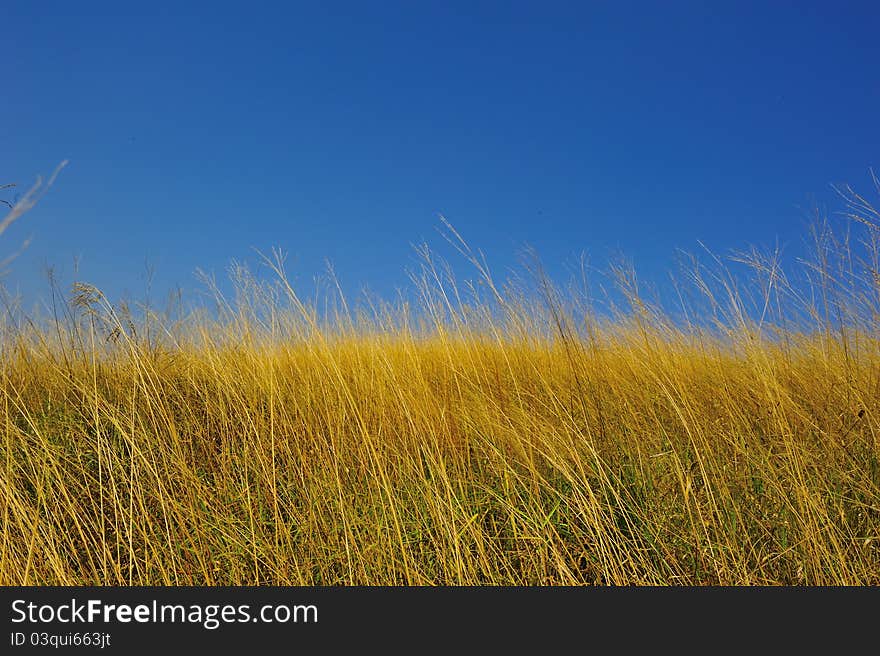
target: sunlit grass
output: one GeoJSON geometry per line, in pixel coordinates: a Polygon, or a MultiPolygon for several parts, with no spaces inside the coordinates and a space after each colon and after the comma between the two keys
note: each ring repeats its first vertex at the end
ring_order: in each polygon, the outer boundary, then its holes
{"type": "Polygon", "coordinates": [[[600,310],[589,284],[553,287],[533,257],[519,283],[497,284],[480,256],[452,231],[448,236],[477,271],[478,283],[461,285],[428,249],[419,249],[421,267],[412,275],[419,302],[349,304],[336,292],[327,304],[304,301],[291,286],[280,257],[266,258],[277,282],[262,284],[241,267],[234,271],[235,301],[229,301],[205,278],[217,301],[216,312],[132,313],[80,283],[49,320],[32,322],[7,305],[0,363],[0,522],[0,584],[880,584],[880,334],[877,330],[876,213],[852,193],[847,205],[865,239],[860,250],[819,225],[814,261],[794,265],[808,274],[806,286],[789,282],[777,257],[742,256],[753,275],[747,281],[722,266],[695,265],[677,282],[682,305],[668,312],[642,297],[629,271],[612,271],[617,290],[600,310]]]}

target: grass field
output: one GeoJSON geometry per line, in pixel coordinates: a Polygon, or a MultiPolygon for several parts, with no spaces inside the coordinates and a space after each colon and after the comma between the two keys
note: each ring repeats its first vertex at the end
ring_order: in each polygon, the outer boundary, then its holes
{"type": "Polygon", "coordinates": [[[415,302],[347,302],[331,287],[315,301],[296,293],[279,257],[268,257],[273,282],[261,282],[241,267],[233,271],[234,295],[214,289],[214,306],[157,312],[109,302],[96,288],[80,283],[42,318],[30,320],[7,298],[0,344],[0,580],[1,584],[516,584],[879,584],[880,578],[880,290],[877,212],[862,198],[849,191],[839,226],[817,222],[812,259],[795,262],[754,253],[729,260],[703,256],[669,283],[676,302],[662,306],[646,297],[625,267],[606,272],[604,295],[588,270],[570,285],[554,286],[533,257],[518,278],[497,283],[481,258],[447,225],[447,235],[474,270],[474,283],[458,282],[431,250],[419,249],[420,267],[412,273],[415,302]]]}

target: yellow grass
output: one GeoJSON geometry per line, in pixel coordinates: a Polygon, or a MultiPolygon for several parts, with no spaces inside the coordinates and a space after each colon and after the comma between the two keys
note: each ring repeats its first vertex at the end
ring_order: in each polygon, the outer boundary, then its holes
{"type": "MultiPolygon", "coordinates": [[[[80,284],[51,320],[29,321],[13,307],[7,307],[0,364],[0,514],[0,584],[880,584],[880,345],[876,267],[820,225],[807,287],[788,283],[776,258],[745,257],[753,274],[748,286],[725,268],[694,269],[678,310],[663,311],[642,297],[629,272],[618,270],[612,309],[577,288],[555,288],[532,259],[527,282],[498,285],[481,258],[451,231],[450,238],[477,270],[478,282],[458,285],[427,248],[414,275],[419,302],[349,306],[337,292],[329,304],[305,302],[290,285],[280,258],[268,258],[277,282],[261,284],[241,268],[234,273],[238,300],[227,302],[217,290],[215,312],[129,313],[89,286],[80,284]]],[[[848,207],[870,243],[876,232],[871,214],[852,195],[848,207]]]]}

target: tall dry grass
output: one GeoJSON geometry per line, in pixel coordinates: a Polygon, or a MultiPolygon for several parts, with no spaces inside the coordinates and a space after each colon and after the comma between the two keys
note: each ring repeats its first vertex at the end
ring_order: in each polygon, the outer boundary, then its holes
{"type": "Polygon", "coordinates": [[[588,270],[570,286],[554,286],[533,256],[518,279],[497,283],[482,258],[447,225],[447,236],[478,272],[474,283],[458,283],[445,263],[424,247],[412,277],[418,301],[349,303],[338,290],[308,301],[292,287],[280,254],[267,258],[275,282],[266,282],[237,267],[231,299],[205,276],[215,307],[161,312],[111,303],[93,286],[80,284],[43,319],[27,318],[7,296],[0,349],[0,517],[0,584],[880,584],[880,372],[878,246],[880,217],[867,200],[847,189],[843,233],[820,220],[814,233],[814,258],[788,263],[777,253],[694,258],[674,283],[674,303],[650,301],[629,269],[614,268],[605,295],[588,270]]]}

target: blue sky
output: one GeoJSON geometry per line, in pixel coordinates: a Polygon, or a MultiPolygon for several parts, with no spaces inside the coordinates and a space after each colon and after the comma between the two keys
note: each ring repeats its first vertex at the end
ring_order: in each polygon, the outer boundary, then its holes
{"type": "Polygon", "coordinates": [[[441,247],[437,215],[442,212],[502,273],[526,242],[536,248],[554,274],[584,250],[599,264],[617,251],[631,257],[644,278],[656,278],[672,266],[675,248],[696,249],[698,239],[720,252],[752,243],[798,248],[812,202],[836,209],[830,183],[848,182],[868,190],[868,167],[880,168],[880,3],[613,2],[225,3],[34,2],[11,0],[1,9],[0,180],[28,184],[66,158],[71,162],[33,212],[0,239],[0,254],[11,253],[26,236],[35,237],[4,282],[32,299],[45,288],[42,270],[52,264],[70,281],[74,258],[80,258],[80,277],[115,295],[144,296],[146,264],[154,269],[153,295],[174,286],[195,287],[195,267],[222,273],[230,259],[256,261],[252,248],[288,250],[292,272],[307,282],[329,257],[349,291],[366,285],[385,295],[408,282],[403,269],[412,263],[411,244],[425,239],[441,247]]]}

